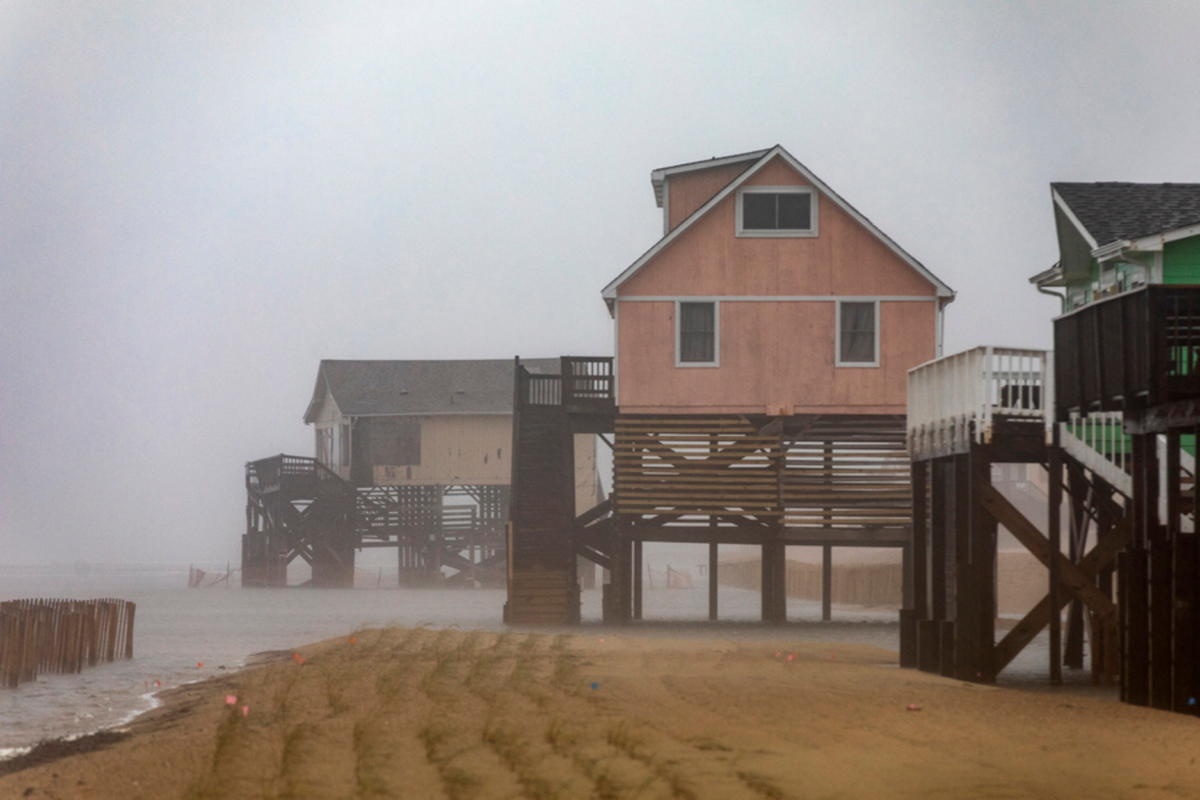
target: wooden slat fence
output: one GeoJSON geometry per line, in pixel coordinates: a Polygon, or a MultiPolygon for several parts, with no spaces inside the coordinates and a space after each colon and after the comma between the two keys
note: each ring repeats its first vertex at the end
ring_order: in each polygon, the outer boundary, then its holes
{"type": "Polygon", "coordinates": [[[133,657],[134,603],[117,599],[105,598],[88,600],[54,599],[23,599],[0,602],[0,686],[13,689],[21,683],[35,680],[39,672],[60,673],[79,673],[84,667],[133,657]]]}
{"type": "Polygon", "coordinates": [[[614,452],[614,495],[618,513],[629,515],[679,515],[694,519],[717,515],[742,515],[790,528],[902,528],[911,524],[910,462],[905,447],[904,419],[888,416],[832,415],[807,419],[794,430],[756,426],[744,417],[617,418],[614,452]]]}

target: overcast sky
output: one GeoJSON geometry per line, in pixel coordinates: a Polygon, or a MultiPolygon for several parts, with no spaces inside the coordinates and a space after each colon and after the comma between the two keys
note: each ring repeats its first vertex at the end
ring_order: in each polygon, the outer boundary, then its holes
{"type": "Polygon", "coordinates": [[[1045,346],[1056,305],[1026,282],[1056,259],[1048,185],[1051,180],[1200,181],[1199,5],[1167,2],[544,3],[49,2],[0,4],[0,562],[237,560],[243,515],[242,463],[281,451],[311,453],[311,436],[301,421],[320,358],[439,358],[611,353],[611,325],[598,291],[661,234],[648,173],[657,166],[781,144],[960,293],[947,316],[947,352],[983,343],[1045,346]]]}

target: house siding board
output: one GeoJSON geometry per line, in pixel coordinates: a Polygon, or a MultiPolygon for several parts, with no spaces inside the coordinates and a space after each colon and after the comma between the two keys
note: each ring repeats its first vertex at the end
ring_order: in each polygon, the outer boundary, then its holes
{"type": "Polygon", "coordinates": [[[906,370],[935,356],[935,302],[880,302],[880,367],[835,367],[836,311],[833,302],[721,301],[720,367],[675,368],[674,303],[665,302],[623,302],[621,311],[619,407],[626,413],[764,413],[782,407],[784,413],[905,413],[906,370]]]}
{"type": "Polygon", "coordinates": [[[1200,284],[1200,236],[1198,236],[1167,243],[1164,247],[1164,257],[1163,282],[1167,284],[1180,284],[1189,285],[1200,284]]]}
{"type": "Polygon", "coordinates": [[[667,179],[665,188],[667,196],[669,227],[673,229],[728,184],[750,167],[753,163],[744,163],[730,165],[676,175],[667,179]]]}
{"type": "MultiPolygon", "coordinates": [[[[694,223],[642,269],[618,287],[619,406],[624,413],[759,413],[783,407],[786,413],[904,413],[906,370],[936,356],[936,287],[845,211],[824,196],[819,197],[819,235],[814,238],[756,238],[735,236],[735,192],[694,223]],[[667,300],[619,301],[630,297],[780,297],[913,297],[915,301],[880,302],[879,367],[835,367],[836,303],[829,301],[720,301],[719,367],[675,367],[675,303],[667,300]]],[[[808,185],[801,176],[778,158],[750,178],[746,185],[808,185]]]]}
{"type": "Polygon", "coordinates": [[[424,485],[469,484],[504,485],[509,483],[512,424],[511,417],[496,415],[419,416],[420,434],[420,464],[373,463],[374,483],[378,485],[424,485]]]}

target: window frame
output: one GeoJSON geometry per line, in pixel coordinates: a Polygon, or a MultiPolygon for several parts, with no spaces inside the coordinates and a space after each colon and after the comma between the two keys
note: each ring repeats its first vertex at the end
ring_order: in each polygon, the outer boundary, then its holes
{"type": "Polygon", "coordinates": [[[816,238],[819,234],[819,196],[812,186],[744,186],[737,191],[736,202],[736,236],[740,238],[816,238]],[[754,229],[745,229],[743,223],[743,199],[746,194],[806,194],[810,196],[810,226],[806,229],[776,229],[772,230],[754,229]]]}
{"type": "Polygon", "coordinates": [[[720,366],[720,300],[684,298],[674,300],[674,310],[675,366],[683,368],[711,368],[720,366]],[[681,307],[683,303],[709,304],[713,305],[713,361],[685,361],[681,360],[682,352],[682,312],[681,307]]]}
{"type": "Polygon", "coordinates": [[[876,368],[880,367],[880,333],[881,325],[880,300],[857,300],[836,300],[834,351],[835,366],[839,368],[845,367],[876,368]],[[874,334],[873,361],[843,361],[841,357],[842,349],[842,308],[844,303],[867,304],[873,305],[874,323],[874,334]]]}

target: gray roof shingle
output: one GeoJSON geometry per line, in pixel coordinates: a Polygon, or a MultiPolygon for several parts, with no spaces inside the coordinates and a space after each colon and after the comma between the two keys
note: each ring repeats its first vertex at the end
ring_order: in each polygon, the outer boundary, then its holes
{"type": "Polygon", "coordinates": [[[1174,230],[1200,223],[1200,183],[1122,183],[1118,182],[1078,183],[1051,183],[1052,189],[1059,195],[1099,246],[1126,239],[1133,239],[1174,230]]]}
{"type": "MultiPolygon", "coordinates": [[[[347,416],[377,415],[470,413],[512,413],[514,387],[514,361],[510,359],[483,360],[321,360],[314,392],[304,418],[306,423],[311,422],[319,409],[328,387],[342,413],[347,416]]],[[[558,374],[560,359],[545,359],[522,359],[521,364],[534,373],[558,374]]]]}

